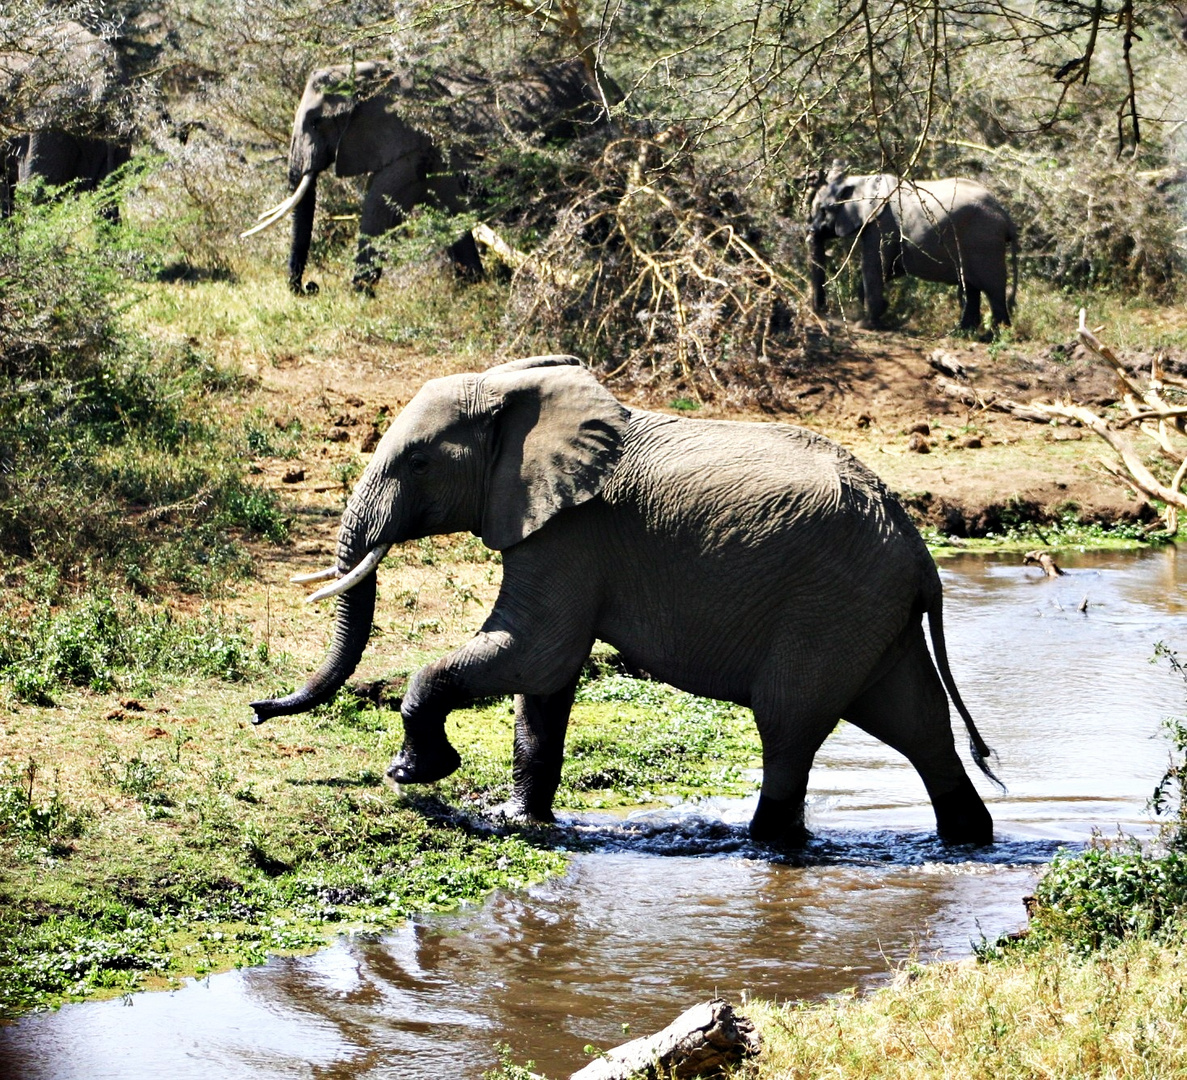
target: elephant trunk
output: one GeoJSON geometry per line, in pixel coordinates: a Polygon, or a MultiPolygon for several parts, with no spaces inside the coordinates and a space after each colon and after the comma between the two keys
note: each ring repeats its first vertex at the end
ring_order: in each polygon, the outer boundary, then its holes
{"type": "Polygon", "coordinates": [[[826,274],[825,267],[825,242],[823,234],[815,228],[809,230],[808,236],[809,258],[809,273],[812,291],[812,302],[813,310],[818,314],[824,313],[826,306],[825,283],[826,274]]]}
{"type": "Polygon", "coordinates": [[[306,174],[310,180],[303,195],[293,208],[292,231],[292,238],[288,265],[290,290],[299,295],[304,291],[302,281],[307,262],[311,242],[316,203],[317,174],[306,174]]]}
{"type": "Polygon", "coordinates": [[[376,595],[376,576],[372,571],[347,591],[338,596],[335,626],[330,650],[322,665],[300,690],[281,698],[253,702],[253,722],[258,724],[274,716],[302,713],[331,700],[357,667],[372,630],[376,595]]]}

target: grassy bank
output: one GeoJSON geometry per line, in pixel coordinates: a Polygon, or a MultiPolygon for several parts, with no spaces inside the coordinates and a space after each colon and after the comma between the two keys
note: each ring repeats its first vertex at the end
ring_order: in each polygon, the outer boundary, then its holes
{"type": "MultiPolygon", "coordinates": [[[[134,678],[126,668],[109,671],[121,692],[61,692],[56,708],[22,705],[5,720],[0,786],[0,1017],[85,996],[175,985],[182,977],[260,961],[269,953],[314,947],[346,929],[393,927],[411,913],[478,901],[495,887],[516,887],[564,869],[566,857],[555,849],[574,838],[541,830],[497,828],[479,813],[509,795],[511,719],[506,701],[460,712],[449,721],[466,765],[448,780],[401,798],[378,781],[401,736],[398,713],[346,698],[318,713],[253,728],[248,721],[246,680],[276,673],[236,629],[208,611],[189,620],[190,635],[220,640],[223,671],[207,678],[134,678]]],[[[744,712],[605,672],[591,672],[575,708],[559,806],[611,807],[700,792],[743,794],[754,789],[744,770],[757,762],[757,735],[744,712]]]]}
{"type": "Polygon", "coordinates": [[[1187,948],[1180,942],[1168,944],[1136,939],[1085,957],[1055,944],[1024,958],[983,965],[976,962],[910,967],[900,973],[890,988],[867,996],[844,995],[820,1005],[749,1003],[744,1011],[760,1026],[765,1040],[761,1061],[737,1074],[762,1080],[803,1080],[828,1076],[891,1079],[944,1076],[1006,1080],[1040,1077],[1182,1077],[1187,1049],[1187,996],[1184,983],[1187,948]]]}

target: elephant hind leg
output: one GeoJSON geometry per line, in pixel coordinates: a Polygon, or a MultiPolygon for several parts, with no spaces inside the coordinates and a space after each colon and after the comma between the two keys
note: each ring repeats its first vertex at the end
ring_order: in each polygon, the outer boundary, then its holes
{"type": "Polygon", "coordinates": [[[511,799],[502,809],[508,817],[541,822],[554,822],[552,803],[560,782],[565,737],[579,676],[561,690],[549,695],[518,694],[514,697],[515,723],[513,762],[513,791],[511,799]]]}
{"type": "Polygon", "coordinates": [[[1010,308],[1006,301],[1006,290],[1004,281],[999,289],[986,290],[986,295],[991,309],[992,323],[995,328],[1000,325],[1011,326],[1010,308]]]}
{"type": "Polygon", "coordinates": [[[962,287],[962,314],[960,324],[960,330],[978,330],[981,324],[981,290],[966,283],[962,287]]]}
{"type": "Polygon", "coordinates": [[[920,775],[934,809],[940,838],[949,843],[987,845],[993,842],[992,818],[969,778],[955,748],[947,697],[926,646],[921,624],[916,624],[907,631],[908,638],[895,646],[902,651],[889,670],[851,702],[843,714],[847,720],[905,755],[920,775]]]}

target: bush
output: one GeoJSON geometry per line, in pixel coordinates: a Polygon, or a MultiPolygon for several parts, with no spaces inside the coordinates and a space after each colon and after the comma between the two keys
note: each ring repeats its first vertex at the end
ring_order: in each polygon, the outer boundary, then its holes
{"type": "MultiPolygon", "coordinates": [[[[1187,805],[1181,797],[1187,792],[1187,768],[1182,757],[1187,749],[1187,727],[1173,718],[1165,724],[1173,747],[1172,762],[1155,788],[1150,807],[1169,819],[1158,848],[1149,848],[1129,836],[1111,840],[1097,838],[1085,852],[1059,854],[1037,884],[1029,933],[1024,940],[1027,948],[1040,947],[1054,940],[1064,942],[1079,952],[1091,952],[1122,939],[1179,936],[1187,929],[1187,805]]],[[[1156,649],[1187,682],[1187,672],[1174,651],[1160,642],[1156,649]]],[[[1004,941],[986,951],[1000,951],[1004,941]]]]}
{"type": "Polygon", "coordinates": [[[9,683],[18,698],[33,703],[52,704],[52,694],[62,687],[86,687],[98,692],[109,691],[124,681],[164,674],[219,678],[233,682],[262,673],[267,663],[267,647],[254,644],[245,626],[205,608],[197,617],[178,619],[169,608],[152,606],[127,594],[113,595],[93,591],[74,602],[54,611],[45,606],[31,613],[11,610],[0,618],[0,678],[9,683]]]}
{"type": "Polygon", "coordinates": [[[242,565],[225,531],[239,528],[281,541],[288,531],[272,495],[242,480],[246,447],[216,401],[239,388],[239,380],[211,364],[186,341],[157,346],[124,330],[117,309],[127,286],[124,272],[139,237],[151,255],[153,241],[126,224],[116,229],[95,216],[97,193],[48,202],[22,196],[15,215],[0,225],[0,366],[7,383],[0,397],[0,554],[11,566],[33,562],[55,566],[63,582],[113,574],[142,589],[163,580],[202,590],[242,565]]]}

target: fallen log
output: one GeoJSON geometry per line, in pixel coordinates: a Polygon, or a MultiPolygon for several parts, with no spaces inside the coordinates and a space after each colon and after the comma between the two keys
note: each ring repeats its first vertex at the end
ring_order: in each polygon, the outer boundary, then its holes
{"type": "Polygon", "coordinates": [[[762,1039],[750,1019],[735,1015],[731,1004],[721,999],[715,999],[690,1008],[666,1028],[654,1035],[634,1040],[612,1050],[570,1076],[570,1080],[628,1080],[641,1075],[649,1080],[719,1076],[728,1067],[759,1052],[762,1039]]]}

